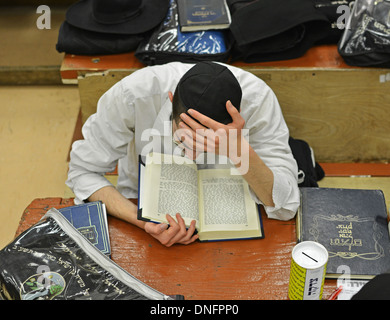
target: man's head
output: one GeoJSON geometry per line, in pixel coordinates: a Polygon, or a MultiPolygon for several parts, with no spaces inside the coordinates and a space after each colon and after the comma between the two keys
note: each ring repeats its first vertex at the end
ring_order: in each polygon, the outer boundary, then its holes
{"type": "Polygon", "coordinates": [[[178,84],[173,97],[173,119],[177,124],[180,120],[180,113],[186,113],[189,108],[194,109],[220,123],[227,124],[232,121],[231,117],[226,109],[226,103],[229,99],[235,107],[239,110],[241,101],[242,93],[240,85],[235,77],[229,69],[219,64],[210,62],[200,62],[195,65],[183,76],[178,84]]]}

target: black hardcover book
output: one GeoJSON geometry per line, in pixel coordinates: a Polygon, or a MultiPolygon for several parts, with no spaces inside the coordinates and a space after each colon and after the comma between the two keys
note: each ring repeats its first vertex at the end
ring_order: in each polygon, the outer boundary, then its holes
{"type": "Polygon", "coordinates": [[[214,29],[225,29],[229,28],[231,21],[230,11],[225,0],[176,0],[178,6],[180,30],[183,32],[190,32],[214,29]]]}
{"type": "Polygon", "coordinates": [[[297,231],[298,241],[315,241],[321,243],[328,250],[329,256],[326,274],[326,278],[338,278],[342,273],[354,279],[369,279],[390,269],[390,245],[387,210],[384,195],[381,190],[344,189],[332,188],[301,188],[301,205],[297,215],[297,231]]]}

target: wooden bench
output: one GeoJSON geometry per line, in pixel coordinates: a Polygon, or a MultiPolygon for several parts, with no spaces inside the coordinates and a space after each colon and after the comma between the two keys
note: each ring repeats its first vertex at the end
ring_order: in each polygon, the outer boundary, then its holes
{"type": "MultiPolygon", "coordinates": [[[[238,62],[232,64],[255,74],[266,82],[276,93],[292,136],[296,138],[305,140],[313,147],[317,161],[330,163],[339,162],[365,162],[387,163],[390,158],[390,136],[388,132],[390,125],[389,109],[390,103],[390,69],[358,68],[347,66],[337,51],[337,46],[324,45],[311,48],[305,55],[297,59],[273,62],[249,64],[238,62]]],[[[65,55],[61,68],[61,76],[64,83],[77,83],[80,93],[82,117],[81,122],[85,121],[89,115],[95,112],[97,102],[101,95],[119,80],[144,66],[134,56],[134,52],[116,55],[102,56],[87,56],[65,55]]]]}

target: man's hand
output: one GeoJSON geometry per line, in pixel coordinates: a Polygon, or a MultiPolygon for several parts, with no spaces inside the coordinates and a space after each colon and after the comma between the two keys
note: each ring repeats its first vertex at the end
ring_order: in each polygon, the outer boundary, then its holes
{"type": "Polygon", "coordinates": [[[168,214],[167,213],[166,217],[170,226],[169,229],[167,223],[156,224],[152,222],[147,222],[144,227],[145,231],[162,243],[165,246],[169,247],[176,243],[186,245],[191,243],[198,239],[198,235],[193,235],[195,231],[195,220],[192,221],[190,226],[187,230],[183,219],[180,214],[176,214],[177,221],[168,214]]]}
{"type": "Polygon", "coordinates": [[[120,219],[128,222],[143,229],[158,240],[164,245],[169,246],[173,245],[174,243],[189,244],[198,239],[198,235],[192,235],[195,231],[195,219],[191,224],[187,231],[183,218],[178,214],[176,215],[177,223],[172,217],[167,214],[167,219],[170,225],[169,229],[167,224],[157,224],[150,222],[145,222],[137,219],[137,207],[135,204],[118,192],[116,188],[112,186],[108,186],[100,189],[94,193],[89,197],[89,201],[102,201],[106,204],[107,212],[111,215],[120,219]]]}
{"type": "Polygon", "coordinates": [[[226,106],[227,110],[232,118],[232,122],[226,125],[218,122],[192,109],[187,110],[191,117],[184,113],[180,116],[182,120],[179,124],[180,128],[176,134],[184,145],[187,155],[194,159],[200,152],[209,152],[229,157],[234,164],[240,160],[243,146],[247,146],[247,143],[243,137],[242,133],[245,123],[245,121],[236,108],[232,105],[230,101],[227,101],[226,106]],[[195,118],[199,123],[194,121],[195,118]]]}
{"type": "Polygon", "coordinates": [[[194,159],[197,157],[200,152],[212,152],[216,154],[227,156],[235,166],[240,174],[245,178],[249,185],[265,206],[275,206],[272,193],[273,191],[274,178],[273,173],[249,144],[245,138],[244,129],[245,121],[235,107],[228,100],[226,107],[228,112],[232,118],[232,122],[226,125],[219,123],[212,119],[192,109],[188,109],[189,116],[184,113],[180,115],[182,121],[179,124],[180,129],[176,130],[175,135],[183,143],[179,144],[184,148],[187,157],[194,159]]]}

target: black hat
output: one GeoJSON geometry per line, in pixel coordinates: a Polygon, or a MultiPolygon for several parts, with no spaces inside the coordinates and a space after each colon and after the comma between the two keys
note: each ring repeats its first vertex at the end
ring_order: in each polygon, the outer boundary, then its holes
{"type": "Polygon", "coordinates": [[[121,34],[138,34],[143,33],[152,29],[162,22],[166,15],[169,7],[169,0],[82,0],[72,5],[67,11],[66,16],[66,21],[73,26],[86,30],[104,33],[121,34]]]}
{"type": "Polygon", "coordinates": [[[229,99],[232,102],[233,106],[240,110],[242,91],[239,82],[228,68],[219,64],[211,62],[199,62],[188,71],[181,79],[177,87],[180,99],[186,109],[192,108],[209,117],[219,122],[226,124],[232,122],[232,118],[226,109],[226,103],[229,99]]]}
{"type": "MultiPolygon", "coordinates": [[[[235,42],[232,57],[235,60],[242,60],[246,62],[256,62],[281,60],[297,58],[303,55],[309,48],[329,35],[330,23],[325,14],[316,9],[312,0],[258,0],[239,7],[232,14],[232,22],[229,29],[235,42]]],[[[230,2],[242,3],[240,0],[231,0],[230,2]]]]}

